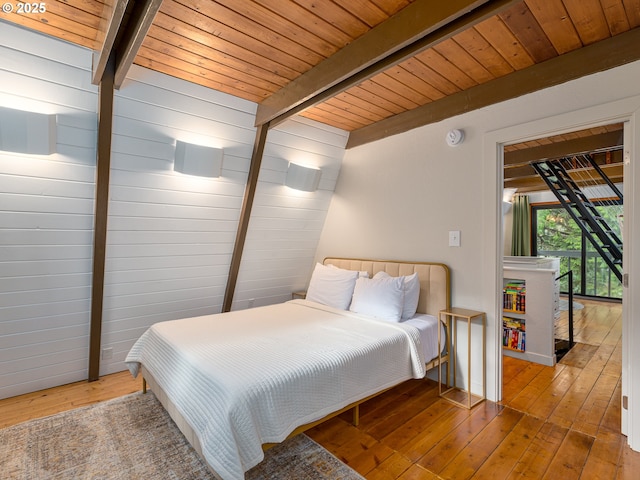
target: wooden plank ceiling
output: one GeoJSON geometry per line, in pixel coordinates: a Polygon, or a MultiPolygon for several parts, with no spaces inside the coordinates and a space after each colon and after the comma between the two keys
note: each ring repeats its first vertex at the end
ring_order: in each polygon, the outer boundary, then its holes
{"type": "MultiPolygon", "coordinates": [[[[114,49],[120,57],[126,54],[117,46],[127,42],[132,63],[258,103],[258,124],[277,121],[279,115],[295,113],[350,132],[350,147],[588,74],[640,59],[640,0],[527,0],[521,1],[405,0],[47,0],[45,12],[2,15],[3,19],[92,49],[105,57],[114,49]],[[132,35],[130,18],[137,19],[138,24],[149,23],[132,35]]],[[[94,64],[95,81],[99,81],[100,71],[94,64]]]]}
{"type": "Polygon", "coordinates": [[[534,141],[505,146],[504,153],[504,188],[515,188],[518,193],[524,193],[547,190],[545,183],[531,166],[531,162],[568,158],[572,159],[572,168],[568,169],[568,173],[581,188],[603,184],[602,179],[581,155],[589,155],[613,183],[623,183],[623,123],[617,123],[595,128],[587,129],[545,138],[534,141]]]}

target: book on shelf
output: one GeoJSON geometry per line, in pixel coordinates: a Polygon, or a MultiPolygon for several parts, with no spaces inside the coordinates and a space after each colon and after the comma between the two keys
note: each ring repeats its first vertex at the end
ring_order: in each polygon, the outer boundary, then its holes
{"type": "Polygon", "coordinates": [[[503,319],[503,347],[511,350],[523,352],[526,350],[526,324],[524,319],[520,319],[504,316],[503,319]]]}
{"type": "Polygon", "coordinates": [[[508,280],[505,284],[503,290],[503,309],[508,311],[525,313],[526,309],[526,288],[525,281],[521,280],[508,280]]]}

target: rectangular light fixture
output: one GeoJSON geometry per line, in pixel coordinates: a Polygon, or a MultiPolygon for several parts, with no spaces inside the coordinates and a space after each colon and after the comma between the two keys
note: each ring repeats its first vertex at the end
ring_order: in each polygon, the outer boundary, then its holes
{"type": "Polygon", "coordinates": [[[196,145],[180,141],[177,141],[174,162],[174,171],[189,175],[208,177],[219,177],[221,173],[223,157],[223,149],[196,145]]]}
{"type": "Polygon", "coordinates": [[[4,151],[27,154],[48,155],[56,152],[56,115],[43,114],[2,107],[0,107],[0,150],[4,151]]]}
{"type": "Polygon", "coordinates": [[[319,168],[307,167],[293,163],[289,163],[285,181],[285,185],[296,190],[311,192],[315,191],[318,187],[322,172],[319,168]]]}

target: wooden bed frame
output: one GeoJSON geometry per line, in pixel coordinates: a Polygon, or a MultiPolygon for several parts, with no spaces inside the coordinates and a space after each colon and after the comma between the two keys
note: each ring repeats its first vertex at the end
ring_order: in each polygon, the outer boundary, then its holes
{"type": "MultiPolygon", "coordinates": [[[[411,275],[417,271],[420,282],[420,294],[417,312],[430,314],[439,319],[439,311],[450,308],[450,276],[448,267],[442,263],[390,261],[328,257],[324,259],[323,264],[345,269],[359,271],[367,271],[372,278],[377,272],[384,271],[392,276],[400,276],[411,275]]],[[[189,442],[203,459],[202,449],[197,435],[153,377],[142,365],[141,369],[143,378],[143,392],[147,392],[147,386],[151,389],[189,442]]],[[[319,420],[296,428],[287,438],[290,438],[349,410],[353,410],[353,423],[357,426],[359,419],[359,405],[384,392],[382,391],[362,399],[319,420]]],[[[448,351],[441,356],[425,362],[427,370],[437,367],[441,363],[448,361],[448,351]]],[[[264,444],[262,448],[267,449],[275,444],[264,444]]],[[[219,478],[216,472],[210,467],[213,474],[219,478]]]]}

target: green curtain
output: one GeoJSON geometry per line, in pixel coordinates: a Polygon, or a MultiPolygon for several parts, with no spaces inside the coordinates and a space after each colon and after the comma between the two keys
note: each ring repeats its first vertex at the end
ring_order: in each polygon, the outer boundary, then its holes
{"type": "Polygon", "coordinates": [[[513,197],[513,219],[512,238],[511,255],[516,256],[527,256],[531,255],[530,242],[531,235],[530,224],[531,226],[530,215],[529,200],[527,195],[517,195],[513,197]]]}

